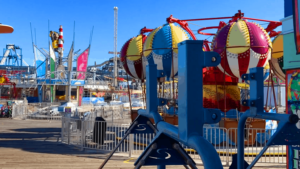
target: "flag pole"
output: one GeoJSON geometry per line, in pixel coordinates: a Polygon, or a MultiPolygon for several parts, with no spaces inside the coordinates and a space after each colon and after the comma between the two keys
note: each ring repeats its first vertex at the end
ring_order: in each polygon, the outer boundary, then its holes
{"type": "Polygon", "coordinates": [[[67,93],[67,101],[70,102],[71,102],[71,87],[72,71],[72,66],[73,68],[72,63],[73,56],[74,46],[74,40],[71,47],[71,48],[68,55],[68,78],[67,93]]]}

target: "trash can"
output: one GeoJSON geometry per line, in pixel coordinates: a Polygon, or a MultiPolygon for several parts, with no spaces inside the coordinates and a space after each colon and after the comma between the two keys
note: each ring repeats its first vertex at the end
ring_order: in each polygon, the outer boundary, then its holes
{"type": "MultiPolygon", "coordinates": [[[[62,110],[64,108],[64,117],[71,118],[71,107],[66,107],[62,107],[62,110]]],[[[60,111],[59,109],[58,111],[60,111]]]]}
{"type": "Polygon", "coordinates": [[[93,137],[93,142],[98,144],[103,146],[104,142],[106,135],[106,127],[107,123],[106,123],[105,119],[104,119],[101,117],[96,117],[95,120],[94,124],[93,137]]]}

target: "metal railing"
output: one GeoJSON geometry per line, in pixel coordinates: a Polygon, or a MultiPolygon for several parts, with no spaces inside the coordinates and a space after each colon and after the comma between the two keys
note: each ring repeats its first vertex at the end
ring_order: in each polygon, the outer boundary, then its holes
{"type": "MultiPolygon", "coordinates": [[[[99,121],[88,119],[89,120],[67,118],[63,117],[62,120],[62,142],[80,147],[82,149],[93,149],[107,151],[113,150],[122,138],[129,126],[129,124],[125,125],[118,123],[99,121]]],[[[236,138],[237,130],[235,127],[230,129],[214,127],[205,127],[203,137],[213,145],[217,151],[223,163],[228,166],[232,161],[232,155],[237,153],[237,136],[236,138]]],[[[251,162],[261,150],[275,131],[272,129],[253,129],[248,128],[245,137],[245,161],[251,162]]],[[[155,135],[156,134],[130,134],[116,151],[122,153],[126,156],[139,156],[151,142],[155,135]]],[[[258,162],[263,163],[286,163],[286,146],[272,146],[260,159],[258,162]]],[[[182,146],[193,159],[201,160],[199,156],[195,150],[182,144],[182,146]]]]}
{"type": "MultiPolygon", "coordinates": [[[[14,103],[12,107],[12,118],[17,119],[21,119],[25,120],[26,119],[49,120],[61,120],[62,116],[64,116],[63,110],[58,110],[62,103],[58,102],[43,102],[39,103],[14,103]]],[[[105,105],[88,103],[84,103],[83,105],[75,108],[73,106],[71,116],[75,115],[79,117],[83,117],[85,112],[95,113],[95,117],[100,116],[104,117],[106,121],[113,123],[129,123],[130,119],[130,114],[128,110],[124,110],[123,104],[110,105],[106,104],[105,105]]]]}
{"type": "MultiPolygon", "coordinates": [[[[28,74],[27,72],[23,72],[11,74],[6,74],[10,79],[10,81],[15,83],[18,85],[26,85],[34,87],[38,84],[38,80],[58,80],[60,84],[68,85],[69,83],[69,79],[72,80],[77,80],[78,75],[80,74],[84,74],[83,79],[85,81],[85,85],[98,85],[109,86],[107,85],[112,83],[110,79],[102,79],[97,76],[95,76],[95,74],[87,72],[72,71],[62,70],[58,70],[53,72],[48,71],[44,76],[38,77],[37,78],[35,74],[28,74]],[[51,75],[54,75],[55,78],[53,79],[51,75]]],[[[43,85],[45,83],[46,85],[46,82],[39,83],[39,85],[43,85]]]]}
{"type": "MultiPolygon", "coordinates": [[[[275,133],[276,129],[264,129],[246,128],[245,131],[245,137],[244,135],[245,141],[245,160],[248,162],[252,162],[256,156],[263,148],[274,133],[275,133]]],[[[286,146],[284,145],[273,145],[275,146],[270,146],[268,149],[260,159],[258,162],[263,163],[286,163],[286,146]]],[[[227,130],[229,134],[229,139],[233,140],[237,140],[237,129],[235,128],[231,128],[227,130]]],[[[230,144],[228,145],[229,149],[229,155],[232,154],[236,154],[237,152],[237,145],[235,144],[230,144]]],[[[231,163],[231,159],[229,159],[230,161],[231,163]]]]}
{"type": "Polygon", "coordinates": [[[61,105],[59,102],[51,102],[53,103],[47,102],[42,102],[40,103],[29,103],[13,104],[12,109],[12,118],[17,118],[25,120],[26,119],[49,120],[61,120],[62,115],[58,112],[57,108],[61,105]]]}

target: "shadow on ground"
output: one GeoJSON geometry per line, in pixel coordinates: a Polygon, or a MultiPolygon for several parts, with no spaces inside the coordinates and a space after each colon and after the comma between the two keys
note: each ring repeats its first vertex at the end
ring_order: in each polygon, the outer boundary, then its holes
{"type": "MultiPolygon", "coordinates": [[[[105,158],[108,152],[99,151],[95,150],[85,150],[83,151],[76,147],[71,145],[63,144],[59,140],[61,132],[61,128],[21,128],[19,129],[12,129],[8,130],[9,132],[0,133],[0,148],[8,148],[19,149],[25,151],[37,153],[55,154],[66,155],[71,155],[79,157],[84,157],[97,159],[101,159],[105,158]]],[[[112,157],[112,160],[123,161],[129,159],[126,157],[112,157]]]]}
{"type": "Polygon", "coordinates": [[[55,132],[59,133],[61,132],[61,128],[23,128],[21,129],[11,129],[12,131],[21,132],[47,132],[47,133],[51,132],[55,132]]]}
{"type": "Polygon", "coordinates": [[[68,155],[91,154],[103,154],[103,152],[85,150],[87,151],[82,151],[76,147],[65,144],[60,143],[60,134],[61,128],[22,128],[20,129],[15,129],[7,130],[13,132],[8,132],[0,133],[0,148],[9,148],[20,149],[24,151],[34,152],[39,153],[45,153],[58,154],[68,155]]]}

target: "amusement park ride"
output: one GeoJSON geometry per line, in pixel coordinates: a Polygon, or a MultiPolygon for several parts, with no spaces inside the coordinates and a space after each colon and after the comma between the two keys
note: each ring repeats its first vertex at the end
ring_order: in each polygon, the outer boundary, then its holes
{"type": "MultiPolygon", "coordinates": [[[[272,53],[272,50],[277,50],[272,47],[271,37],[275,37],[281,33],[273,30],[282,24],[278,21],[273,21],[244,17],[244,13],[239,11],[234,16],[229,17],[178,20],[171,15],[167,20],[167,23],[155,29],[142,28],[139,35],[129,40],[123,45],[120,56],[125,71],[133,78],[143,81],[146,79],[146,65],[151,64],[157,64],[157,69],[165,72],[165,77],[160,78],[159,83],[159,94],[166,99],[164,87],[168,80],[172,89],[171,95],[168,99],[168,106],[172,108],[168,111],[163,113],[166,118],[171,118],[172,124],[178,125],[178,117],[176,113],[177,106],[176,101],[178,91],[175,85],[175,78],[178,74],[178,51],[177,44],[182,41],[187,40],[196,40],[196,37],[189,27],[188,22],[193,21],[216,20],[230,19],[227,23],[220,21],[218,26],[206,27],[200,29],[196,32],[203,35],[214,35],[214,39],[210,43],[207,39],[203,41],[203,51],[214,51],[220,54],[222,59],[220,64],[216,67],[209,68],[209,67],[203,69],[203,102],[205,108],[217,108],[226,113],[220,123],[221,127],[230,128],[237,127],[236,116],[232,118],[228,116],[232,111],[227,114],[229,110],[236,109],[242,112],[250,108],[241,104],[240,87],[245,86],[249,87],[247,82],[242,80],[241,75],[248,73],[250,68],[257,67],[264,67],[264,80],[270,80],[273,76],[279,69],[278,62],[269,62],[271,56],[281,53],[272,53]],[[266,29],[262,28],[259,24],[249,22],[249,20],[261,21],[269,23],[266,29]],[[217,29],[217,33],[204,33],[203,31],[210,29],[217,29]]],[[[265,128],[265,121],[257,119],[249,122],[253,128],[265,128]]],[[[273,81],[267,85],[274,86],[273,81]]],[[[201,90],[202,88],[196,88],[193,90],[201,90]]],[[[266,105],[266,112],[270,108],[266,105]]],[[[280,43],[276,47],[280,47],[280,43]]],[[[274,98],[275,93],[273,89],[274,98]]]]}
{"type": "MultiPolygon", "coordinates": [[[[195,87],[204,85],[201,76],[202,68],[216,66],[222,61],[217,52],[203,52],[201,49],[204,41],[194,41],[188,40],[178,44],[179,54],[179,70],[178,74],[179,78],[179,87],[178,108],[179,123],[177,127],[164,121],[157,111],[157,106],[166,104],[167,100],[161,98],[157,98],[157,80],[165,75],[163,71],[156,70],[157,65],[149,64],[146,69],[147,82],[147,109],[138,111],[139,115],[128,129],[122,141],[129,134],[155,132],[156,136],[135,163],[135,168],[140,168],[147,165],[157,165],[159,169],[164,169],[166,165],[187,165],[193,168],[197,168],[194,162],[179,144],[182,143],[195,149],[202,159],[205,168],[223,168],[219,156],[214,148],[203,136],[203,128],[204,124],[218,123],[221,119],[221,111],[218,109],[209,109],[203,108],[203,97],[194,98],[195,87]],[[150,118],[154,119],[155,126],[151,123],[150,118]],[[143,124],[145,130],[139,130],[143,124]],[[165,154],[170,155],[165,158],[165,154]]],[[[300,135],[295,133],[299,133],[299,129],[295,126],[299,119],[297,115],[277,114],[264,113],[263,102],[263,68],[258,67],[250,69],[250,73],[242,75],[243,80],[250,80],[251,92],[249,100],[242,101],[244,105],[250,106],[249,110],[242,114],[238,129],[238,169],[242,169],[245,167],[252,168],[270,145],[300,145],[300,135]],[[270,139],[265,147],[250,165],[244,166],[244,128],[247,118],[269,119],[279,121],[279,126],[276,132],[270,139]]],[[[103,168],[106,163],[118,147],[117,146],[100,168],[103,168]]],[[[196,91],[199,96],[203,96],[202,90],[196,91]]]]}
{"type": "Polygon", "coordinates": [[[30,66],[23,60],[22,55],[22,48],[13,44],[7,44],[5,49],[3,49],[3,57],[0,62],[0,65],[18,66],[23,66],[23,62],[25,65],[26,66],[30,66]]]}
{"type": "MultiPolygon", "coordinates": [[[[219,169],[223,168],[219,155],[213,145],[204,138],[204,126],[218,123],[219,127],[230,128],[238,128],[237,134],[229,133],[229,137],[238,145],[237,161],[233,161],[232,166],[239,169],[252,168],[269,147],[275,145],[300,145],[300,131],[295,123],[299,123],[299,117],[294,114],[275,114],[267,113],[269,107],[264,105],[264,81],[275,76],[285,81],[285,73],[282,69],[282,39],[281,32],[274,30],[283,23],[277,21],[273,21],[244,17],[244,13],[239,10],[234,16],[228,17],[190,19],[180,20],[171,16],[166,19],[167,23],[154,29],[142,28],[139,35],[128,40],[123,46],[120,52],[120,60],[124,69],[131,78],[142,81],[146,85],[144,93],[146,97],[146,109],[137,110],[138,115],[133,121],[120,142],[100,166],[102,169],[129,134],[135,134],[156,133],[155,137],[136,161],[134,165],[136,169],[146,166],[155,165],[159,169],[165,169],[167,165],[182,165],[186,168],[197,168],[196,164],[187,152],[183,149],[182,144],[196,150],[203,162],[204,167],[208,169],[219,169]],[[265,146],[250,165],[244,160],[244,146],[254,144],[253,139],[245,140],[245,125],[265,129],[265,120],[273,120],[278,122],[278,127],[265,146]],[[229,18],[228,22],[221,21],[215,26],[200,28],[197,32],[202,35],[214,36],[213,41],[203,40],[197,40],[196,36],[189,27],[188,22],[194,21],[217,20],[223,20],[229,18]],[[250,86],[250,95],[243,99],[240,95],[239,84],[250,86]],[[170,96],[165,96],[165,83],[170,83],[172,91],[170,96]],[[264,28],[259,25],[248,20],[268,22],[268,26],[264,28]],[[202,31],[211,29],[217,29],[217,33],[206,33],[202,31]],[[167,111],[161,112],[158,107],[168,106],[167,111]],[[167,121],[170,116],[173,120],[167,121]],[[273,43],[270,38],[274,38],[273,43]]],[[[45,61],[50,62],[50,72],[46,63],[45,69],[40,69],[41,76],[37,78],[37,82],[39,94],[39,101],[43,100],[44,91],[49,85],[51,89],[51,101],[54,99],[57,86],[67,87],[66,100],[70,102],[71,94],[71,86],[77,86],[78,106],[80,106],[88,67],[87,62],[90,50],[90,46],[80,54],[77,60],[77,71],[66,70],[62,62],[63,50],[63,38],[62,25],[58,32],[49,32],[53,43],[49,47],[49,60],[46,60],[39,65],[43,65],[45,61]],[[60,56],[57,62],[55,52],[60,56]]],[[[0,33],[8,33],[14,30],[0,24],[0,33]]],[[[0,84],[12,84],[7,77],[3,76],[0,79],[0,84]]],[[[112,59],[114,71],[119,64],[116,57],[112,59]]],[[[6,63],[8,58],[13,57],[5,53],[5,58],[1,62],[6,63]]],[[[97,70],[91,68],[95,79],[97,70]]],[[[6,51],[18,48],[8,46],[6,51]]],[[[112,67],[108,62],[101,64],[112,67]]],[[[70,53],[73,57],[73,45],[70,53]]],[[[116,43],[114,54],[117,54],[116,43]]],[[[115,70],[114,77],[118,76],[115,70]]],[[[115,82],[121,79],[115,78],[115,82]]],[[[273,82],[270,83],[274,89],[273,82]]],[[[117,17],[117,7],[115,13],[117,17]]]]}
{"type": "Polygon", "coordinates": [[[219,169],[223,168],[220,158],[214,147],[203,136],[203,125],[219,123],[223,120],[225,124],[233,122],[226,117],[226,113],[236,113],[235,124],[238,129],[237,140],[238,150],[238,161],[232,163],[232,167],[237,165],[237,169],[252,168],[270,145],[300,145],[300,139],[299,130],[296,126],[299,120],[298,116],[293,114],[275,114],[265,113],[269,109],[264,106],[264,97],[263,82],[279,68],[278,62],[269,62],[273,53],[271,38],[279,36],[280,32],[274,31],[282,22],[243,17],[244,13],[239,10],[233,17],[226,17],[180,20],[175,18],[171,15],[167,20],[167,24],[155,29],[142,28],[138,36],[130,39],[123,45],[120,56],[125,70],[132,77],[146,82],[146,98],[147,108],[138,110],[139,116],[134,120],[121,141],[99,168],[103,168],[121,143],[129,134],[138,133],[157,133],[155,137],[134,164],[136,168],[151,165],[156,165],[158,169],[165,169],[166,165],[183,165],[187,168],[197,168],[193,160],[179,144],[183,144],[196,150],[203,162],[204,167],[208,169],[219,169]],[[244,160],[244,145],[254,144],[244,140],[244,126],[250,117],[253,123],[265,124],[265,120],[278,120],[278,127],[276,131],[268,141],[266,145],[249,166],[244,160]],[[230,19],[228,23],[221,21],[218,26],[207,27],[199,29],[198,33],[204,35],[215,35],[213,41],[199,41],[188,26],[188,21],[217,20],[230,19]],[[174,93],[172,98],[158,97],[158,92],[164,91],[160,86],[166,81],[174,81],[174,76],[178,76],[178,96],[174,93]],[[168,123],[160,114],[157,107],[167,105],[173,107],[172,111],[163,112],[178,118],[178,123],[168,123]],[[238,83],[250,84],[250,95],[243,101],[239,95],[238,83]],[[268,26],[264,29],[258,24],[247,21],[249,20],[269,22],[268,26]],[[205,91],[206,86],[215,89],[210,95],[205,91]],[[217,33],[203,33],[208,29],[217,29],[217,33]],[[266,75],[266,68],[268,64],[270,74],[266,75]],[[219,90],[224,93],[221,99],[219,90]],[[241,120],[236,120],[239,115],[241,120]],[[175,27],[174,23],[180,25],[175,27]]]}
{"type": "MultiPolygon", "coordinates": [[[[14,45],[7,45],[6,48],[3,53],[3,57],[0,63],[0,65],[2,65],[6,63],[7,65],[11,64],[13,65],[18,64],[18,66],[22,66],[22,60],[23,62],[22,55],[22,50],[21,48],[14,45]],[[20,50],[20,55],[18,54],[17,49],[20,50]],[[13,53],[14,50],[14,55],[13,53]]],[[[0,98],[10,99],[11,98],[15,98],[16,96],[16,85],[13,81],[12,83],[8,77],[7,78],[6,72],[1,72],[0,75],[0,87],[1,85],[0,92],[0,98]],[[2,90],[2,86],[9,86],[8,90],[5,92],[6,96],[1,96],[2,90]],[[13,88],[12,89],[12,90],[9,89],[13,88]]],[[[8,25],[4,25],[0,23],[0,34],[5,33],[11,33],[14,31],[13,27],[12,27],[8,25]]],[[[27,63],[25,62],[24,62],[25,64],[27,63]]]]}

